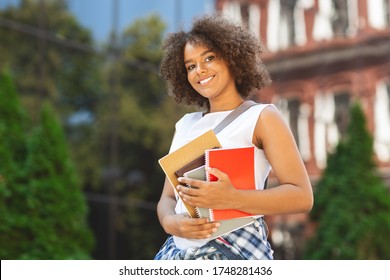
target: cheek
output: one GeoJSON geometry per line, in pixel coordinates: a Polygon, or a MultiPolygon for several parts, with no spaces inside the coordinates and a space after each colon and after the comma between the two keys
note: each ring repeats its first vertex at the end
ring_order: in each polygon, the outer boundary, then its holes
{"type": "Polygon", "coordinates": [[[195,85],[194,78],[194,74],[190,73],[187,73],[187,79],[188,81],[191,85],[192,86],[194,87],[195,85]]]}

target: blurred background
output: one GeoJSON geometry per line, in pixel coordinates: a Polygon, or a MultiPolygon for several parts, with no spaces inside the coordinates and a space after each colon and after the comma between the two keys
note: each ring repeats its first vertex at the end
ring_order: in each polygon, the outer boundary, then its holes
{"type": "MultiPolygon", "coordinates": [[[[270,230],[269,239],[275,249],[275,259],[390,259],[390,245],[387,239],[390,227],[390,0],[152,0],[148,1],[116,0],[0,0],[0,258],[5,259],[152,259],[167,237],[157,220],[156,208],[165,176],[156,161],[168,152],[176,121],[184,114],[197,108],[178,106],[166,93],[165,83],[158,76],[162,40],[167,33],[189,28],[193,17],[219,11],[245,24],[264,44],[267,51],[263,59],[272,76],[273,84],[258,94],[255,101],[276,104],[291,128],[310,176],[315,193],[315,206],[310,214],[281,215],[266,217],[270,230]]],[[[271,176],[269,188],[277,186],[277,180],[271,176]]]]}

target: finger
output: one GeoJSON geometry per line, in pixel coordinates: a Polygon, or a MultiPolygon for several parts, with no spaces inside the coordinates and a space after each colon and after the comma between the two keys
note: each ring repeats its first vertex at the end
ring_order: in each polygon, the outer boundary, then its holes
{"type": "Polygon", "coordinates": [[[178,180],[179,182],[188,186],[188,187],[195,188],[199,188],[203,181],[189,178],[185,177],[179,177],[178,180]]]}
{"type": "Polygon", "coordinates": [[[193,232],[193,237],[191,238],[198,239],[210,238],[213,233],[217,231],[217,230],[218,229],[214,228],[210,230],[204,230],[196,232],[193,232]]]}
{"type": "Polygon", "coordinates": [[[197,196],[197,192],[198,192],[196,188],[195,189],[191,187],[186,187],[179,185],[176,187],[178,191],[180,196],[184,195],[191,196],[197,196]]]}
{"type": "Polygon", "coordinates": [[[197,196],[191,195],[186,194],[182,192],[179,192],[179,194],[183,201],[184,201],[188,204],[194,207],[195,207],[199,205],[199,200],[198,202],[199,198],[197,196]]]}
{"type": "Polygon", "coordinates": [[[188,222],[189,224],[198,226],[208,224],[213,224],[213,222],[211,222],[206,218],[190,218],[190,220],[188,222]]]}
{"type": "Polygon", "coordinates": [[[223,172],[216,168],[209,167],[205,167],[205,170],[212,175],[213,175],[218,178],[218,181],[224,181],[228,178],[227,174],[223,172]]]}
{"type": "Polygon", "coordinates": [[[207,238],[211,236],[212,234],[218,230],[219,224],[217,223],[206,223],[206,224],[195,226],[192,229],[188,234],[194,238],[207,238]]]}
{"type": "Polygon", "coordinates": [[[220,226],[220,222],[216,221],[209,221],[209,219],[207,218],[187,218],[185,222],[189,225],[199,227],[201,227],[201,230],[205,230],[218,227],[220,226]]]}

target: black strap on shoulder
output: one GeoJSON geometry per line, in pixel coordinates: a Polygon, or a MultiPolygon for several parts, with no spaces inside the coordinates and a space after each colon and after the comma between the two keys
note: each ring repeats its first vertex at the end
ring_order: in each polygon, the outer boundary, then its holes
{"type": "Polygon", "coordinates": [[[241,104],[235,109],[213,129],[216,135],[217,134],[220,132],[228,125],[240,115],[248,109],[253,106],[259,104],[251,100],[247,100],[241,104]]]}

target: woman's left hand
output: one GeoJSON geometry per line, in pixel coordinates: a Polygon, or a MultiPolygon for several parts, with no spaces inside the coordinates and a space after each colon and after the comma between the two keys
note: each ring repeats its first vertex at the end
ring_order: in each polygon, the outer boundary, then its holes
{"type": "Polygon", "coordinates": [[[192,206],[208,208],[219,209],[234,209],[234,201],[236,190],[232,185],[228,175],[215,168],[207,168],[206,166],[206,171],[211,174],[219,179],[211,182],[181,177],[177,180],[182,183],[192,186],[188,187],[181,185],[177,186],[177,189],[180,195],[185,202],[192,206]]]}

